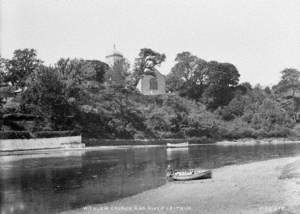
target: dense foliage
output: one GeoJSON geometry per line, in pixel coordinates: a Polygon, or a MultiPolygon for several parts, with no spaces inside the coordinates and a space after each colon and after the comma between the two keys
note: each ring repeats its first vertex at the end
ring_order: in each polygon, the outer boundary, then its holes
{"type": "Polygon", "coordinates": [[[148,48],[144,48],[140,50],[140,51],[137,58],[135,58],[134,67],[129,81],[128,82],[128,86],[133,89],[136,87],[142,75],[146,74],[155,76],[154,72],[155,66],[159,66],[162,62],[164,62],[166,58],[165,54],[162,54],[148,48]]]}
{"type": "Polygon", "coordinates": [[[167,82],[168,90],[172,92],[178,92],[182,96],[193,99],[201,101],[207,105],[208,109],[215,109],[221,106],[227,105],[229,103],[233,96],[234,87],[238,85],[239,79],[239,73],[235,66],[229,63],[221,63],[214,61],[208,62],[195,56],[188,52],[183,52],[178,54],[175,59],[176,63],[167,77],[167,82]]]}
{"type": "MultiPolygon", "coordinates": [[[[233,139],[245,137],[257,137],[288,136],[293,134],[293,128],[297,121],[295,116],[300,105],[295,93],[298,89],[299,73],[294,69],[287,69],[283,71],[281,81],[272,89],[259,86],[252,87],[249,83],[239,83],[240,74],[234,64],[212,61],[208,62],[188,52],[184,52],[177,54],[175,65],[167,76],[167,90],[173,93],[156,96],[145,96],[141,94],[133,87],[124,87],[124,85],[107,84],[107,76],[111,71],[107,64],[97,60],[69,59],[61,59],[52,66],[45,66],[37,59],[35,50],[26,49],[15,51],[13,58],[8,60],[1,59],[1,67],[0,78],[2,85],[8,84],[12,87],[18,87],[22,89],[16,102],[20,104],[13,108],[8,108],[8,103],[4,104],[0,112],[7,113],[19,113],[37,115],[32,124],[25,123],[27,130],[32,131],[66,130],[74,130],[82,132],[85,137],[102,138],[132,138],[136,139],[149,138],[214,138],[219,139],[226,138],[233,139]],[[292,90],[292,97],[286,97],[285,92],[292,90]],[[22,74],[21,69],[27,70],[22,74]]],[[[165,55],[146,48],[140,51],[131,74],[134,84],[146,70],[162,63],[165,59],[165,55]],[[144,64],[151,59],[151,66],[144,64]]],[[[123,66],[116,65],[115,69],[121,72],[123,66]]],[[[9,129],[4,126],[0,129],[9,129]]],[[[126,78],[130,75],[126,72],[126,78]]]]}

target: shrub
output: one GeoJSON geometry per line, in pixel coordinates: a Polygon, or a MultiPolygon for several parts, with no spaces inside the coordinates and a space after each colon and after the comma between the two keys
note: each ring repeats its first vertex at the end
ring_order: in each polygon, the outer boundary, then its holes
{"type": "Polygon", "coordinates": [[[65,130],[67,131],[43,131],[35,132],[34,135],[36,138],[48,138],[61,137],[74,136],[79,135],[81,134],[77,131],[69,130],[65,130]]]}
{"type": "Polygon", "coordinates": [[[0,139],[28,139],[32,137],[30,133],[26,131],[1,131],[0,134],[0,139]]]}

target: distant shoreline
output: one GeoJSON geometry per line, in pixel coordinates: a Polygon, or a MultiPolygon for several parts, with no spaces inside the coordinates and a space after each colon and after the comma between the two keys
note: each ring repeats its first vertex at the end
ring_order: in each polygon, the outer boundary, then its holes
{"type": "Polygon", "coordinates": [[[2,139],[0,142],[0,152],[9,152],[24,151],[45,150],[66,149],[80,149],[85,147],[86,146],[82,143],[82,139],[81,134],[77,136],[53,137],[48,138],[44,138],[22,139],[2,139]]]}
{"type": "Polygon", "coordinates": [[[249,138],[233,139],[231,140],[227,139],[221,140],[205,138],[201,138],[179,139],[107,139],[83,138],[83,142],[85,143],[87,147],[96,147],[100,146],[104,147],[137,146],[149,146],[166,145],[166,143],[180,143],[188,141],[190,145],[225,145],[223,146],[230,145],[250,145],[273,144],[277,144],[296,143],[300,143],[300,138],[272,138],[260,138],[262,139],[249,138]]]}
{"type": "Polygon", "coordinates": [[[228,140],[224,140],[216,142],[215,144],[218,145],[226,146],[235,145],[265,145],[270,144],[274,145],[279,144],[291,144],[300,143],[300,139],[282,138],[265,138],[261,139],[243,138],[245,139],[231,140],[233,141],[228,140]]]}
{"type": "MultiPolygon", "coordinates": [[[[0,143],[0,152],[3,154],[12,154],[16,152],[25,152],[23,153],[45,151],[67,149],[71,149],[96,150],[101,149],[105,150],[118,149],[137,148],[152,147],[163,147],[170,142],[175,143],[179,143],[188,141],[190,146],[204,145],[233,146],[248,146],[263,145],[292,144],[296,144],[300,143],[300,139],[292,138],[268,138],[258,139],[246,138],[235,140],[206,141],[200,138],[198,139],[195,138],[191,139],[146,139],[142,140],[124,139],[104,139],[83,139],[82,144],[80,139],[80,145],[86,145],[84,147],[73,144],[74,140],[70,139],[65,145],[56,145],[57,138],[49,138],[45,139],[41,138],[37,138],[35,139],[16,139],[10,140],[6,139],[0,143]],[[37,145],[39,140],[46,140],[50,142],[48,143],[54,142],[54,145],[37,145]],[[16,142],[19,144],[18,149],[12,148],[11,142],[16,142]],[[35,142],[27,143],[30,141],[34,141],[35,142]],[[7,140],[7,143],[3,142],[7,140]]],[[[63,137],[66,138],[71,138],[69,137],[63,137]]]]}

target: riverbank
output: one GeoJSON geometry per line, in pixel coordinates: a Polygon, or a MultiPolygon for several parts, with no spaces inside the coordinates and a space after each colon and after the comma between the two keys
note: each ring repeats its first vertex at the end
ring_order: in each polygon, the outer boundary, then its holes
{"type": "Polygon", "coordinates": [[[211,144],[216,142],[216,140],[214,139],[204,137],[201,137],[197,138],[185,138],[187,139],[181,138],[175,138],[155,139],[156,138],[150,139],[104,139],[86,138],[82,138],[85,143],[87,147],[104,146],[134,146],[155,145],[165,145],[168,143],[180,143],[188,141],[189,142],[193,144],[211,144]]]}
{"type": "Polygon", "coordinates": [[[170,182],[159,188],[141,193],[137,195],[109,203],[89,206],[80,209],[64,212],[66,214],[89,213],[195,213],[199,214],[203,213],[207,214],[214,213],[222,214],[249,213],[293,213],[295,214],[300,213],[300,197],[299,193],[300,189],[299,175],[300,163],[299,157],[292,157],[263,161],[240,165],[227,166],[214,170],[212,179],[187,182],[170,182]]]}
{"type": "Polygon", "coordinates": [[[281,144],[287,144],[300,143],[300,142],[299,138],[264,138],[260,139],[246,138],[241,138],[243,139],[231,140],[224,140],[216,142],[216,145],[228,146],[235,145],[239,146],[244,145],[263,145],[270,144],[274,145],[281,144]]]}
{"type": "Polygon", "coordinates": [[[47,150],[56,149],[80,149],[85,147],[85,144],[82,143],[82,139],[81,134],[77,136],[55,137],[48,138],[44,138],[22,139],[1,139],[0,142],[0,152],[10,152],[25,151],[40,150],[44,150],[49,149],[47,150]]]}
{"type": "Polygon", "coordinates": [[[93,139],[83,138],[84,143],[88,147],[105,147],[128,146],[146,146],[165,145],[168,143],[178,143],[189,142],[190,145],[197,145],[214,144],[226,146],[233,145],[251,145],[274,144],[281,144],[296,143],[300,143],[300,139],[298,137],[288,138],[262,138],[258,139],[252,138],[244,138],[233,140],[216,140],[216,139],[201,137],[203,138],[198,138],[176,139],[93,139]]]}

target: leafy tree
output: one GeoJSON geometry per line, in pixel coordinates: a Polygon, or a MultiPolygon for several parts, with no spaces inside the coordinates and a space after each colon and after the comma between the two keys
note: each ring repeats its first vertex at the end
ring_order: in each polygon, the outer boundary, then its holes
{"type": "Polygon", "coordinates": [[[295,97],[296,93],[296,92],[300,90],[300,71],[299,71],[296,69],[290,68],[288,68],[281,71],[281,75],[282,74],[280,82],[275,86],[274,87],[275,91],[279,93],[284,93],[288,94],[293,97],[295,97]]]}
{"type": "Polygon", "coordinates": [[[37,55],[36,50],[32,49],[22,49],[24,50],[17,49],[19,50],[15,50],[12,59],[8,60],[7,59],[6,66],[7,72],[6,77],[6,81],[10,82],[15,86],[23,88],[25,87],[26,80],[29,75],[31,74],[41,65],[42,61],[37,58],[37,55]]]}
{"type": "Polygon", "coordinates": [[[105,74],[108,70],[108,66],[107,64],[97,60],[70,59],[65,59],[61,58],[55,65],[56,70],[58,71],[68,90],[68,96],[74,98],[78,99],[80,97],[82,98],[87,95],[87,92],[93,90],[99,90],[102,86],[100,85],[104,82],[105,78],[104,79],[105,74]]]}
{"type": "Polygon", "coordinates": [[[185,81],[181,78],[172,73],[169,73],[166,77],[166,91],[169,92],[180,92],[183,88],[183,84],[184,86],[185,81]]]}
{"type": "Polygon", "coordinates": [[[142,49],[141,49],[138,56],[135,60],[133,72],[131,76],[131,81],[129,82],[129,86],[132,87],[136,87],[139,81],[144,74],[154,75],[154,71],[155,67],[160,65],[161,63],[165,61],[166,57],[165,54],[162,54],[148,48],[144,48],[142,49]]]}
{"type": "Polygon", "coordinates": [[[207,83],[206,81],[207,77],[207,72],[208,70],[206,61],[197,57],[193,55],[189,52],[181,52],[183,53],[178,53],[175,59],[176,63],[167,76],[167,90],[173,92],[178,91],[180,95],[189,97],[195,99],[200,98],[207,83]]]}
{"type": "Polygon", "coordinates": [[[272,92],[271,88],[267,86],[267,87],[264,88],[264,90],[266,93],[271,95],[272,93],[272,92]]]}
{"type": "MultiPolygon", "coordinates": [[[[229,63],[221,63],[214,61],[208,62],[193,55],[189,52],[184,52],[177,54],[176,59],[175,58],[176,63],[167,77],[167,87],[169,91],[174,92],[179,92],[180,96],[185,96],[197,100],[202,99],[206,103],[210,109],[216,109],[217,107],[227,105],[233,97],[234,88],[238,85],[239,77],[239,73],[235,66],[229,63]]],[[[244,93],[247,89],[241,85],[239,89],[243,89],[244,93]]]]}
{"type": "Polygon", "coordinates": [[[268,98],[266,98],[258,108],[256,113],[253,116],[252,122],[251,123],[254,129],[261,129],[267,132],[268,132],[275,129],[276,127],[280,126],[287,127],[291,127],[293,124],[293,122],[286,111],[282,109],[278,102],[275,101],[268,98]]]}
{"type": "Polygon", "coordinates": [[[140,131],[144,131],[146,128],[144,124],[144,120],[145,120],[144,116],[141,111],[137,108],[136,104],[131,98],[135,93],[130,89],[126,89],[122,87],[111,87],[104,89],[101,93],[99,101],[102,103],[98,107],[98,111],[103,114],[103,119],[110,133],[114,135],[114,137],[123,138],[132,138],[140,131]]]}
{"type": "Polygon", "coordinates": [[[248,82],[244,82],[239,85],[247,89],[247,91],[252,90],[252,85],[248,82]]]}
{"type": "Polygon", "coordinates": [[[6,66],[7,60],[3,58],[0,57],[0,84],[3,84],[5,80],[6,72],[7,74],[6,66]]]}
{"type": "Polygon", "coordinates": [[[221,109],[219,109],[219,113],[222,117],[222,119],[227,120],[231,120],[237,117],[241,117],[244,113],[246,107],[249,103],[249,97],[245,95],[236,95],[229,103],[229,104],[225,106],[221,109]]]}
{"type": "Polygon", "coordinates": [[[235,96],[242,95],[246,94],[247,93],[251,92],[252,88],[251,84],[247,82],[244,82],[238,85],[234,88],[235,90],[235,96]]]}
{"type": "MultiPolygon", "coordinates": [[[[0,59],[0,112],[3,104],[4,104],[4,100],[5,98],[3,88],[6,84],[4,84],[5,76],[5,59],[1,58],[0,59]]],[[[1,116],[1,111],[0,113],[0,118],[1,116]]]]}
{"type": "Polygon", "coordinates": [[[86,73],[88,73],[93,74],[88,78],[94,80],[95,80],[100,83],[103,83],[105,80],[105,74],[108,70],[108,65],[105,63],[98,60],[87,60],[86,62],[86,66],[90,69],[87,69],[86,73]]]}
{"type": "Polygon", "coordinates": [[[22,105],[24,110],[39,116],[44,119],[46,123],[50,123],[51,129],[58,130],[69,129],[72,123],[73,107],[71,103],[67,94],[68,89],[61,76],[57,69],[51,67],[41,66],[28,78],[28,86],[27,90],[23,93],[22,100],[22,105]]]}
{"type": "Polygon", "coordinates": [[[238,84],[240,75],[238,71],[234,65],[229,63],[221,63],[214,61],[208,62],[207,81],[208,86],[205,89],[203,96],[204,101],[207,105],[209,109],[216,109],[217,107],[227,105],[233,97],[233,90],[238,84]]]}
{"type": "Polygon", "coordinates": [[[85,80],[94,80],[100,83],[103,83],[105,79],[104,76],[108,69],[108,65],[105,63],[98,60],[90,60],[76,59],[72,59],[66,58],[68,59],[61,58],[56,64],[55,66],[58,70],[63,76],[64,78],[68,78],[73,80],[77,83],[79,84],[81,83],[85,80]]]}

